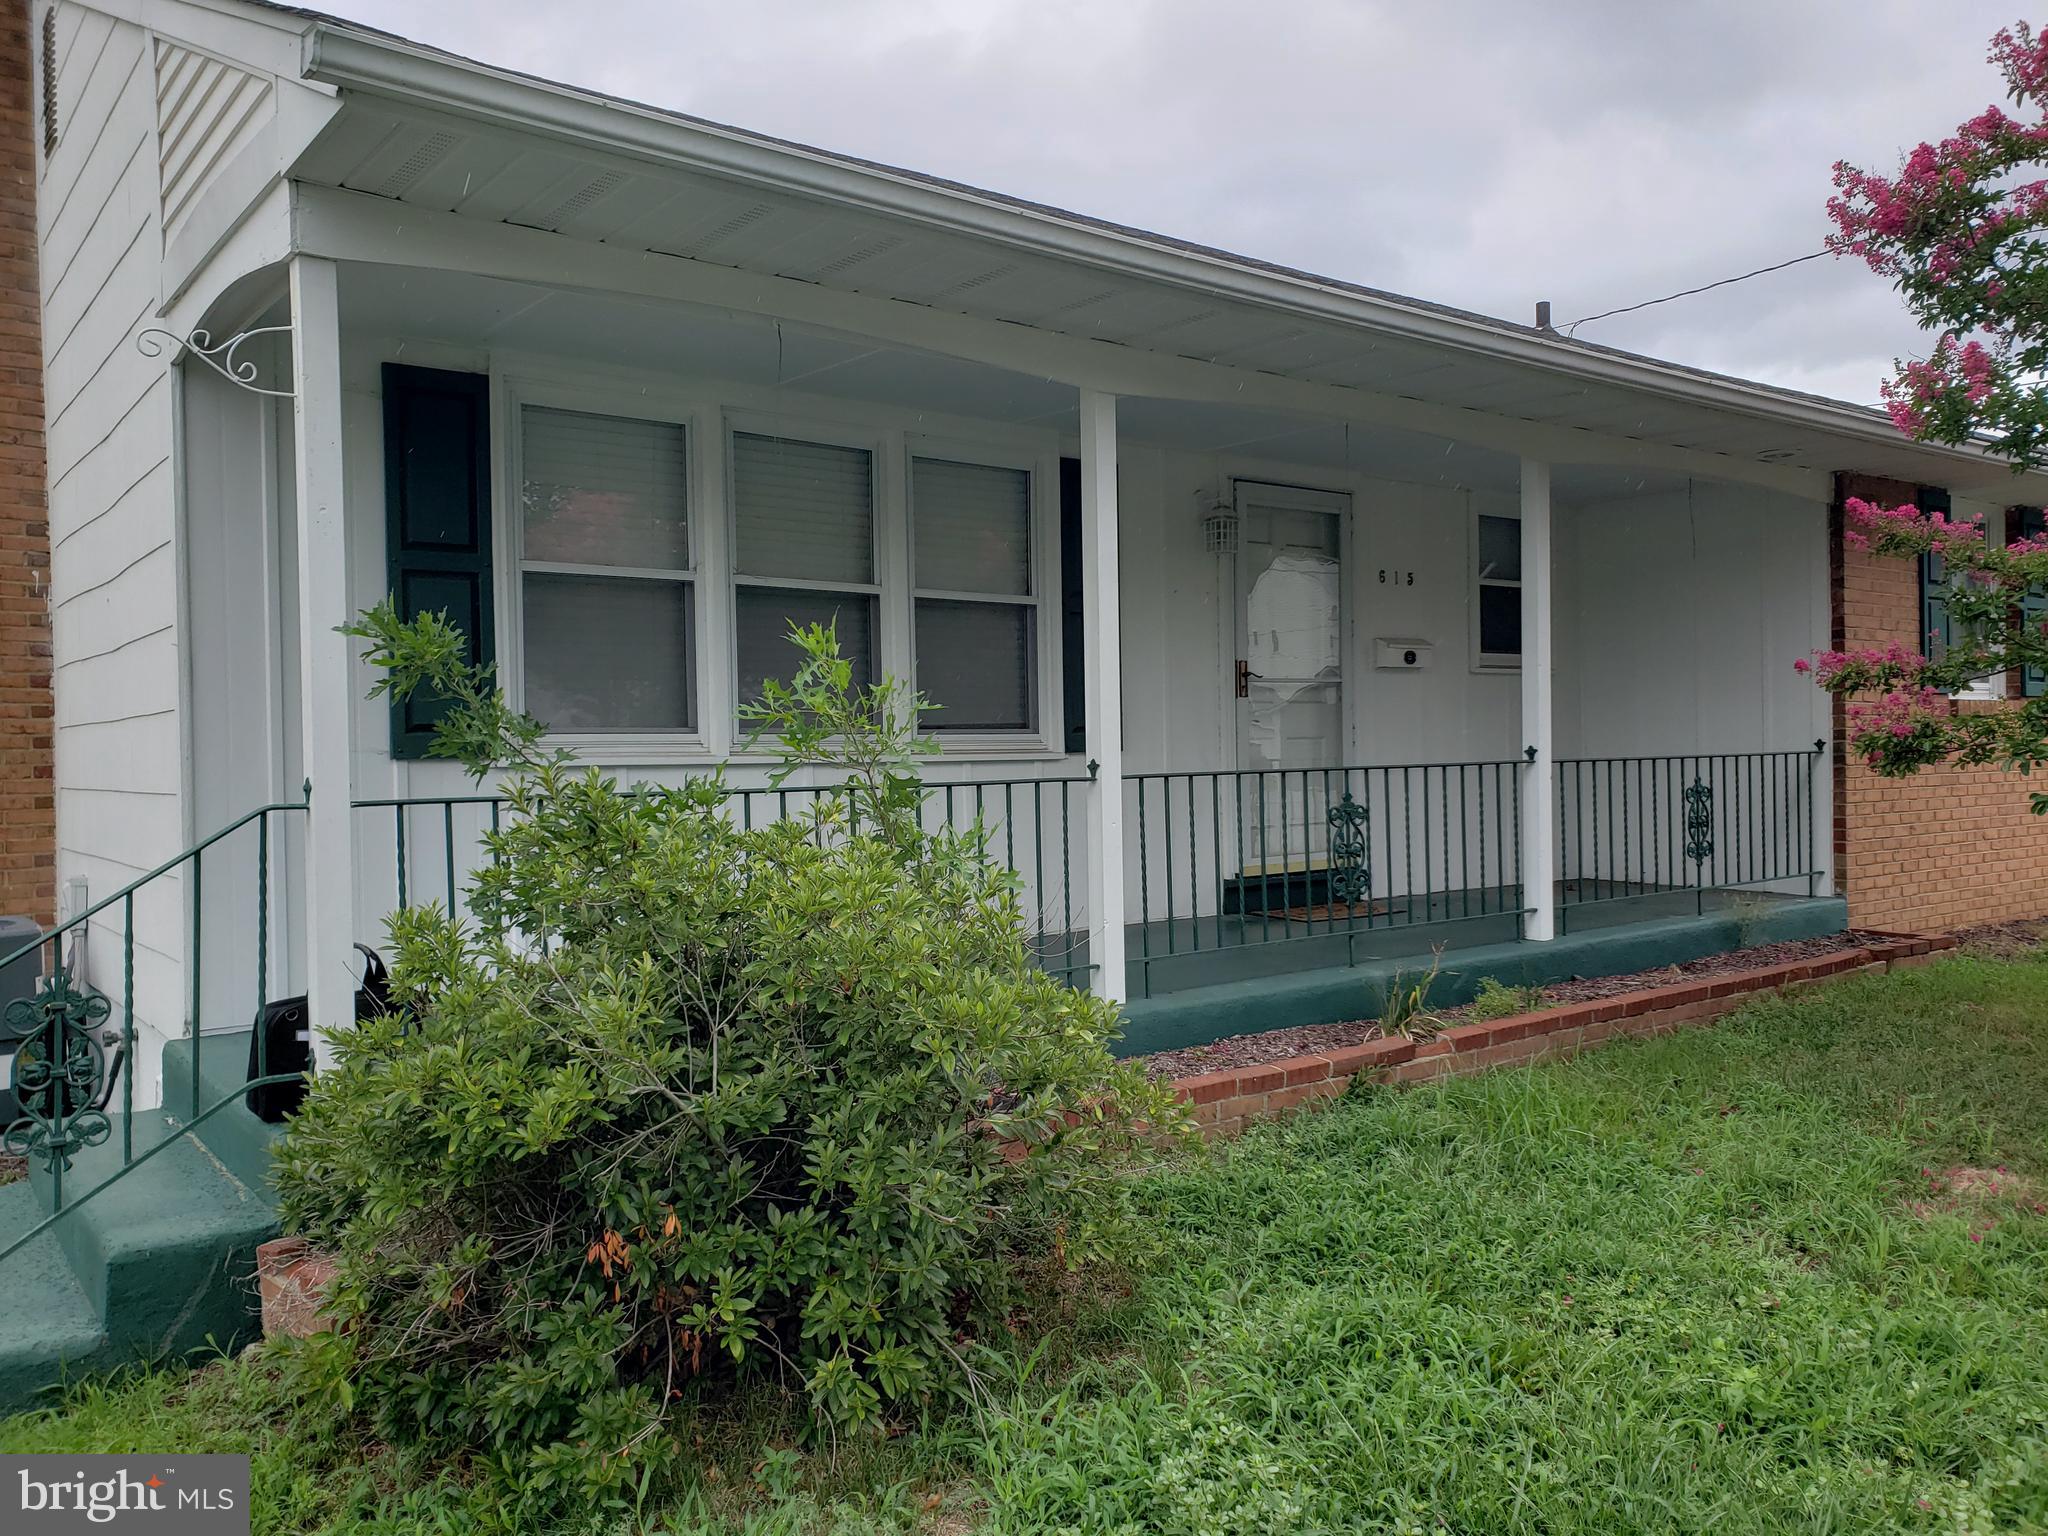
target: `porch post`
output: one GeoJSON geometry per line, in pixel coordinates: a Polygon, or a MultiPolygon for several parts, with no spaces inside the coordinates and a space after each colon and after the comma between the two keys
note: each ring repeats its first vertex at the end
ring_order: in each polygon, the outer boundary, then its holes
{"type": "Polygon", "coordinates": [[[311,788],[305,840],[304,879],[306,970],[316,1069],[332,1060],[325,1031],[352,1019],[356,981],[352,962],[354,882],[350,800],[350,652],[337,627],[349,618],[342,482],[341,382],[336,268],[331,260],[296,255],[290,266],[292,333],[300,684],[299,722],[303,760],[311,788]]]}
{"type": "Polygon", "coordinates": [[[1119,1004],[1126,1000],[1122,740],[1118,495],[1115,396],[1084,388],[1079,396],[1081,450],[1084,644],[1086,667],[1085,731],[1095,777],[1088,796],[1088,939],[1097,995],[1119,1004]]]}
{"type": "Polygon", "coordinates": [[[1553,582],[1551,476],[1549,464],[1525,458],[1520,463],[1520,494],[1522,563],[1522,622],[1521,715],[1525,762],[1522,774],[1520,851],[1526,938],[1547,941],[1556,937],[1554,898],[1557,875],[1557,769],[1554,755],[1552,647],[1553,582]]]}

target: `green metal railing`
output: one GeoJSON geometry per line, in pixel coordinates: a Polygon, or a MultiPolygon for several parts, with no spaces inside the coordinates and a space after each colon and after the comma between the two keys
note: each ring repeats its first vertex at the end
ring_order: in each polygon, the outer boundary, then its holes
{"type": "Polygon", "coordinates": [[[1559,929],[1583,909],[1677,893],[1703,913],[1709,893],[1772,887],[1787,894],[1814,894],[1821,871],[1815,780],[1824,763],[1824,742],[1810,748],[1736,753],[1559,759],[1558,765],[1559,929]]]}
{"type": "Polygon", "coordinates": [[[50,1214],[0,1247],[1,1263],[77,1207],[180,1140],[253,1089],[296,1080],[298,1073],[269,1073],[264,1032],[256,1028],[256,1072],[225,1095],[205,1103],[202,1074],[202,989],[206,981],[206,872],[228,858],[253,857],[254,941],[250,952],[250,1021],[259,1021],[270,994],[272,865],[282,855],[276,823],[307,810],[304,802],[260,806],[0,959],[0,970],[48,953],[36,992],[7,1006],[9,1032],[22,1039],[14,1060],[14,1085],[23,1114],[3,1130],[6,1149],[39,1165],[50,1181],[50,1214]],[[183,1010],[182,1031],[192,1044],[189,1102],[164,1106],[148,1145],[136,1147],[135,1072],[138,1016],[157,1013],[159,1033],[173,1035],[161,1016],[183,1010]],[[82,941],[90,958],[92,937],[119,928],[119,982],[111,993],[74,974],[75,945],[82,941]],[[118,1131],[120,1153],[116,1169],[80,1191],[67,1179],[79,1154],[112,1140],[118,1131]],[[178,972],[175,988],[148,987],[155,994],[138,1010],[137,951],[147,960],[169,960],[178,972]],[[138,906],[158,906],[167,895],[182,903],[184,911],[155,913],[149,938],[138,937],[138,906]],[[114,1074],[119,1076],[118,1128],[108,1106],[114,1074]],[[159,947],[173,934],[182,952],[172,956],[159,947]]]}
{"type": "MultiPolygon", "coordinates": [[[[1009,778],[927,783],[920,818],[926,830],[983,828],[990,858],[1016,876],[1034,964],[1076,987],[1086,987],[1095,962],[1086,952],[1086,923],[1076,924],[1076,913],[1086,902],[1076,878],[1075,826],[1090,779],[1009,778]]],[[[508,802],[494,795],[357,799],[359,881],[388,911],[437,900],[452,912],[463,913],[469,875],[490,857],[488,835],[502,827],[508,802]]],[[[810,815],[822,802],[845,797],[845,785],[729,789],[724,799],[728,814],[745,827],[810,815]]]]}
{"type": "Polygon", "coordinates": [[[1126,903],[1136,919],[1139,992],[1151,996],[1156,970],[1193,956],[1236,946],[1321,940],[1344,947],[1344,963],[1355,963],[1359,941],[1376,930],[1489,922],[1518,938],[1525,910],[1520,864],[1521,762],[1473,761],[1447,763],[1324,767],[1303,769],[1140,773],[1125,776],[1126,837],[1135,847],[1136,864],[1126,878],[1126,903]]]}

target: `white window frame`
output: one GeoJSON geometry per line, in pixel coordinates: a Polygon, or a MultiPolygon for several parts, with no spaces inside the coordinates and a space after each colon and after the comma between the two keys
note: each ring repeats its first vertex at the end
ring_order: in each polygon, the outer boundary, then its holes
{"type": "MultiPolygon", "coordinates": [[[[488,372],[491,381],[493,564],[499,681],[515,708],[524,700],[523,522],[520,410],[524,404],[682,425],[686,431],[691,571],[695,584],[695,730],[550,734],[544,745],[569,751],[581,762],[608,768],[688,771],[728,762],[744,767],[775,761],[772,743],[744,753],[737,715],[736,511],[731,489],[731,434],[741,431],[868,450],[875,474],[877,673],[915,680],[909,479],[911,454],[1031,470],[1039,701],[1037,732],[944,733],[934,781],[943,782],[945,764],[956,760],[1048,763],[1065,758],[1059,502],[1062,441],[1053,431],[961,418],[917,434],[906,425],[927,417],[881,403],[787,393],[715,378],[674,379],[541,353],[502,352],[488,358],[468,353],[443,365],[488,372]]],[[[802,587],[805,583],[756,577],[758,585],[802,587]]]]}
{"type": "Polygon", "coordinates": [[[946,755],[1009,753],[1046,750],[1061,719],[1063,663],[1058,602],[1061,574],[1058,534],[1059,454],[956,437],[920,434],[906,437],[902,453],[904,574],[902,603],[908,663],[903,675],[916,679],[916,603],[920,599],[1009,604],[1033,611],[1034,726],[1015,730],[947,730],[938,716],[922,728],[937,734],[946,755]],[[1026,472],[1029,477],[1029,596],[963,592],[916,585],[914,461],[919,458],[1026,472]]]}
{"type": "Polygon", "coordinates": [[[726,701],[724,722],[733,758],[746,762],[773,758],[770,750],[741,751],[749,729],[736,713],[746,701],[740,698],[737,624],[738,592],[744,587],[872,596],[874,600],[873,669],[876,678],[904,671],[894,660],[901,646],[900,627],[890,595],[890,526],[902,497],[893,483],[898,474],[892,434],[811,416],[797,417],[730,409],[722,415],[720,443],[724,478],[723,523],[727,556],[720,583],[727,595],[721,672],[726,701]],[[843,583],[756,575],[739,570],[734,439],[743,434],[866,451],[870,458],[871,530],[871,583],[843,583]]]}
{"type": "Polygon", "coordinates": [[[1522,670],[1522,658],[1519,653],[1484,652],[1481,647],[1480,590],[1488,585],[1526,590],[1525,579],[1508,580],[1481,576],[1479,529],[1481,517],[1495,517],[1517,524],[1519,542],[1521,517],[1518,512],[1500,511],[1473,505],[1469,510],[1467,520],[1467,558],[1465,564],[1465,599],[1468,610],[1470,670],[1475,673],[1516,674],[1522,670]]]}
{"type": "Polygon", "coordinates": [[[528,572],[669,580],[691,585],[694,726],[686,729],[548,733],[546,746],[568,750],[583,761],[599,764],[647,763],[707,752],[712,695],[708,688],[710,619],[706,526],[710,522],[700,468],[703,420],[685,398],[581,381],[574,384],[512,375],[494,375],[494,437],[501,446],[493,456],[496,552],[493,562],[499,629],[499,679],[515,708],[525,708],[525,578],[528,572]],[[526,560],[524,545],[524,455],[523,410],[526,406],[674,425],[683,428],[689,565],[677,571],[526,560]]]}

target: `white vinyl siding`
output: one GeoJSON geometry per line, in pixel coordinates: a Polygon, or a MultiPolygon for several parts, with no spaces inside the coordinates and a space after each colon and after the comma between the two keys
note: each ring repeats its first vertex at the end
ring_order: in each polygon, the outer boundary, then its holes
{"type": "Polygon", "coordinates": [[[677,732],[695,728],[696,610],[689,517],[687,433],[681,425],[526,405],[521,410],[521,575],[524,636],[524,707],[556,733],[677,732]]]}
{"type": "Polygon", "coordinates": [[[934,707],[926,723],[937,731],[1027,732],[1036,728],[1038,694],[1037,602],[1033,578],[1031,474],[1028,470],[916,457],[911,474],[916,682],[934,707]]]}
{"type": "Polygon", "coordinates": [[[851,663],[856,687],[874,682],[880,587],[877,576],[873,453],[865,448],[740,432],[731,437],[737,700],[743,705],[758,698],[767,678],[788,679],[798,658],[788,638],[791,625],[834,624],[841,652],[851,663]]]}

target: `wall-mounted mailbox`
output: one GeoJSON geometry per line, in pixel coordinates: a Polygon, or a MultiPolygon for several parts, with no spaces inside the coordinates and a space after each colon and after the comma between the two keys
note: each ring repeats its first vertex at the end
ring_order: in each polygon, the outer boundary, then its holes
{"type": "Polygon", "coordinates": [[[1375,641],[1375,668],[1381,670],[1421,670],[1431,665],[1433,650],[1431,643],[1413,639],[1390,639],[1382,638],[1375,641]]]}

